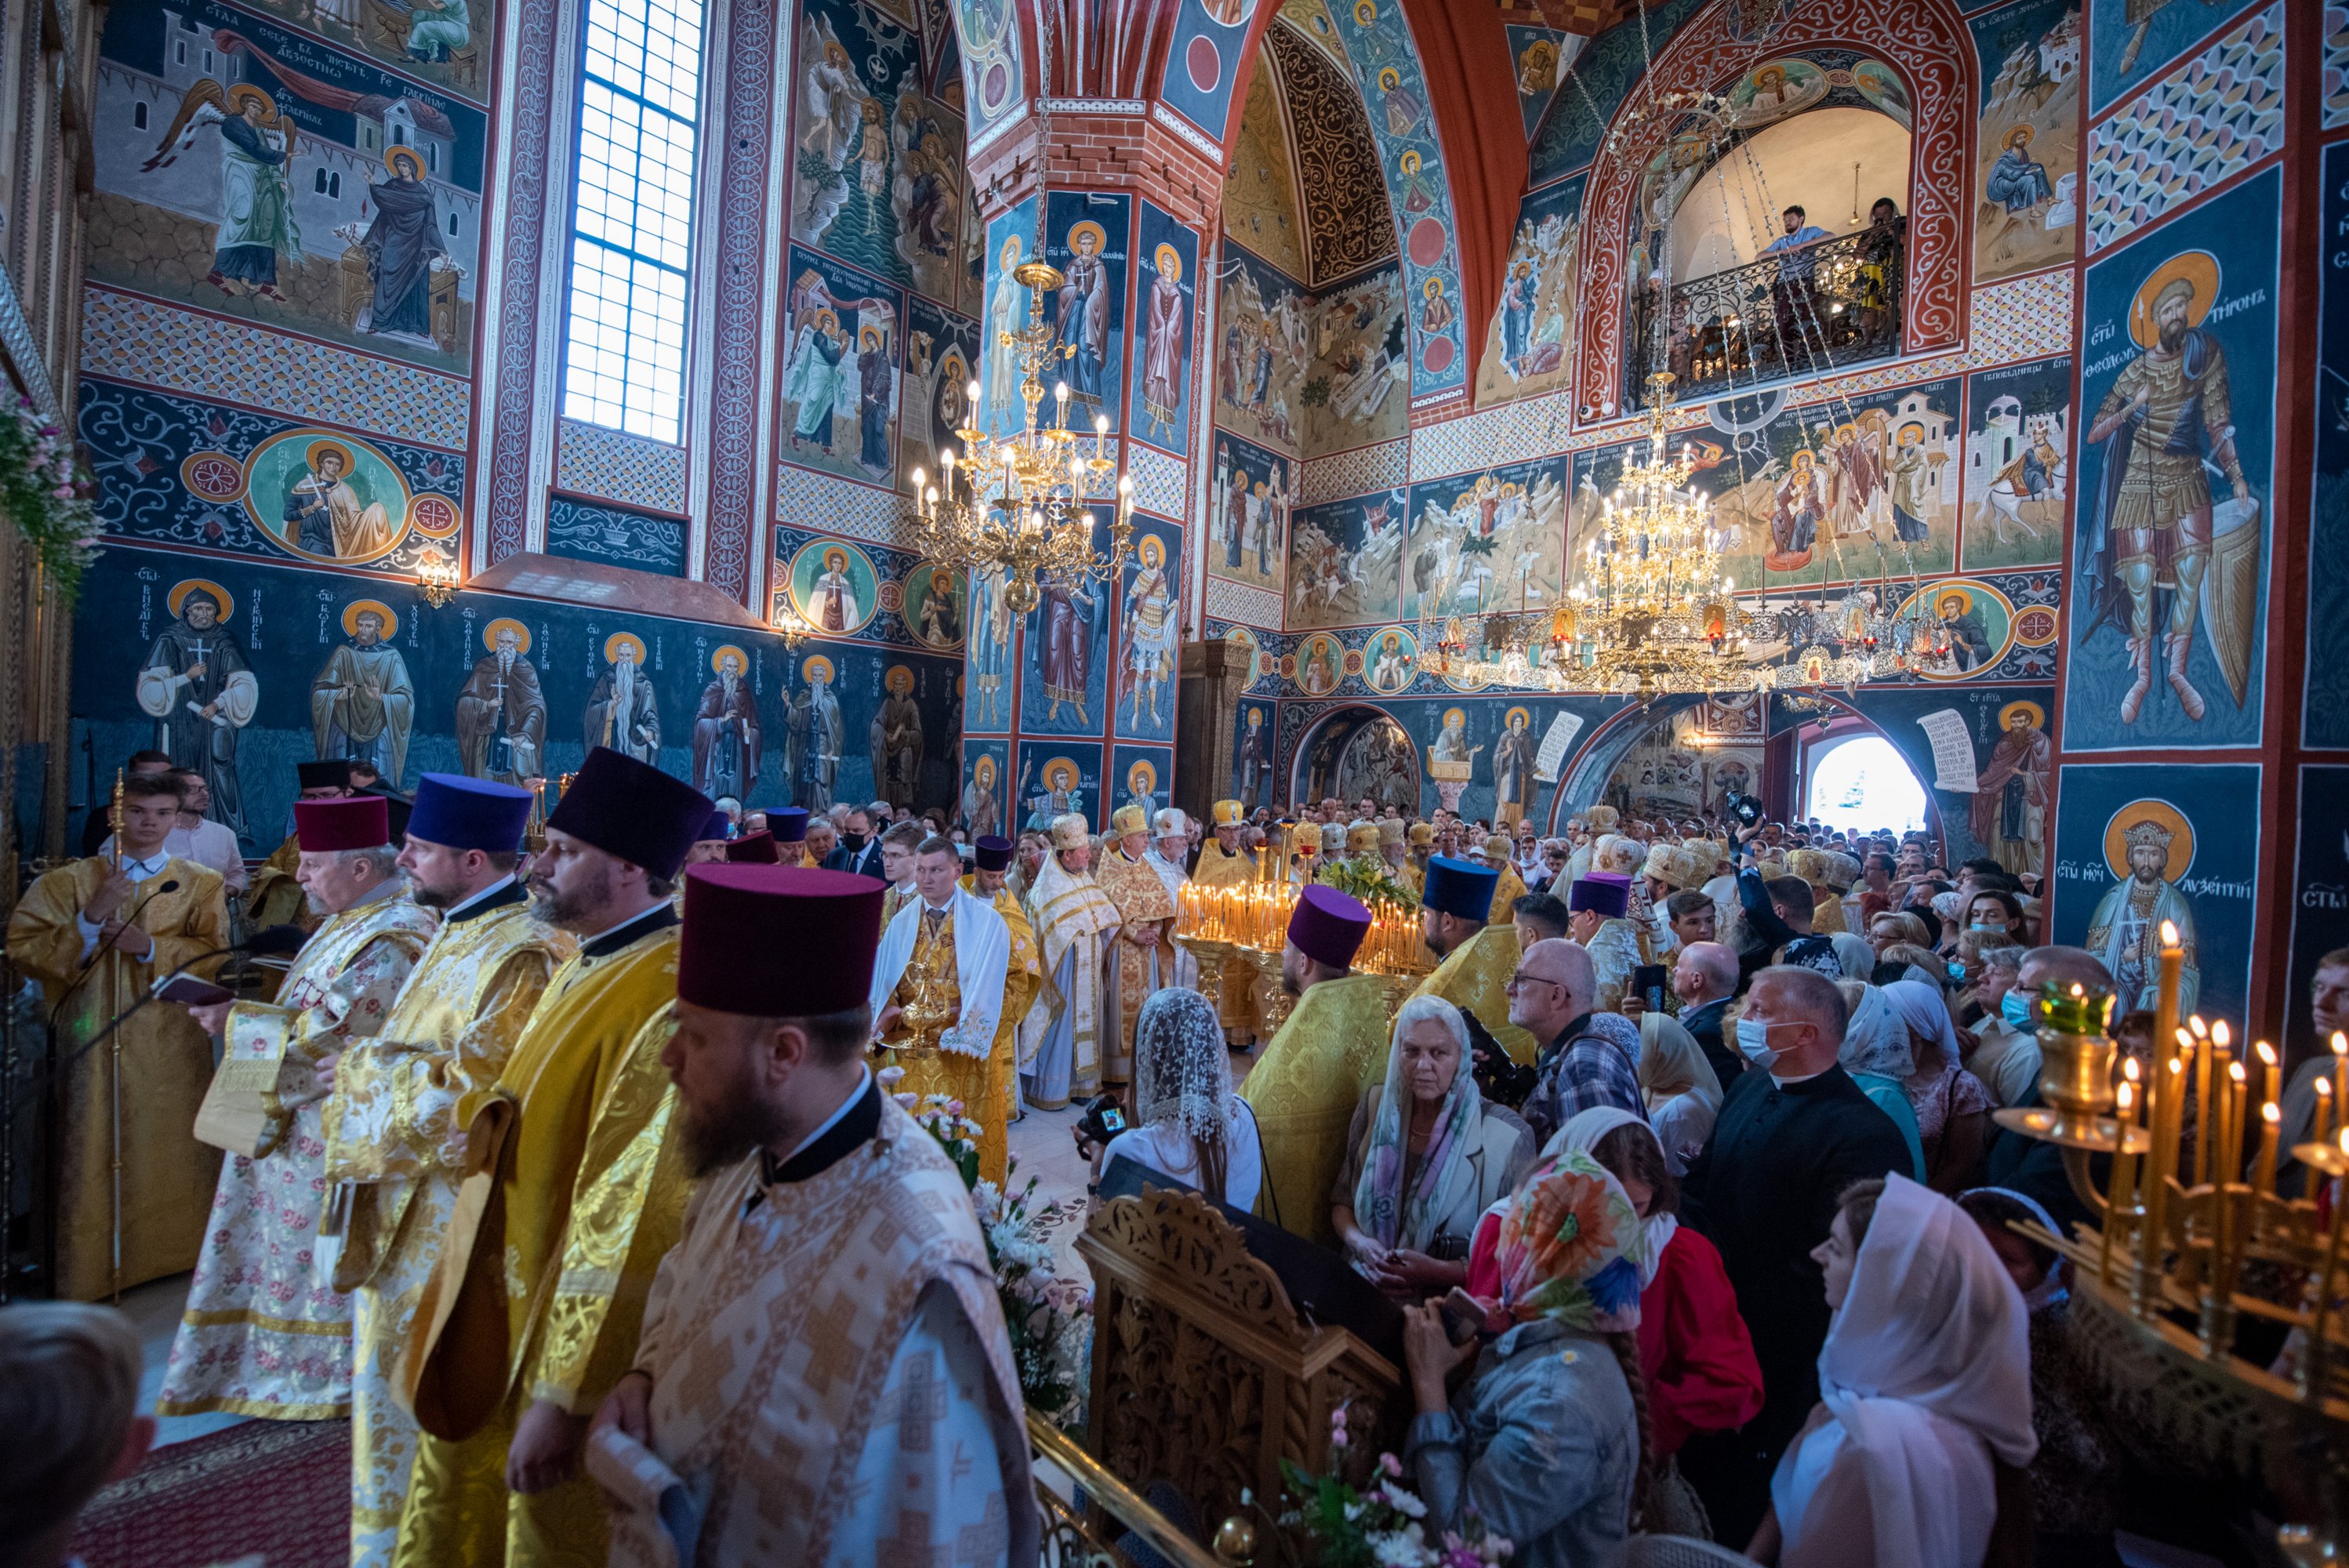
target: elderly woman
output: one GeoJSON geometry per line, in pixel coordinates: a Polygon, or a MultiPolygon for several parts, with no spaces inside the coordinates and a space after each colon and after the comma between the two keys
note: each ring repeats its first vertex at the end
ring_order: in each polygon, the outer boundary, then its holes
{"type": "Polygon", "coordinates": [[[1914,1113],[1926,1163],[1927,1185],[1951,1196],[1971,1185],[1989,1131],[1991,1099],[1981,1080],[1961,1066],[1961,1051],[1944,995],[1936,988],[1905,979],[1882,988],[1882,994],[1909,1036],[1911,1066],[1900,1081],[1914,1113]]]}
{"type": "Polygon", "coordinates": [[[1915,1109],[1904,1084],[1915,1070],[1914,1048],[1909,1031],[1880,988],[1847,980],[1837,984],[1848,1010],[1846,1031],[1837,1059],[1866,1096],[1898,1126],[1912,1159],[1912,1175],[1921,1182],[1928,1170],[1928,1160],[1915,1109]]]}
{"type": "Polygon", "coordinates": [[[1231,1088],[1228,1052],[1215,1006],[1198,992],[1168,987],[1151,994],[1137,1016],[1135,1047],[1135,1125],[1111,1140],[1098,1157],[1099,1171],[1125,1158],[1243,1211],[1254,1208],[1262,1181],[1263,1152],[1253,1112],[1231,1088]]]}
{"type": "Polygon", "coordinates": [[[1717,1075],[1692,1036],[1678,1020],[1661,1013],[1644,1013],[1640,1019],[1640,1046],[1636,1070],[1650,1123],[1661,1147],[1670,1173],[1677,1180],[1709,1139],[1724,1094],[1717,1075]]]}
{"type": "Polygon", "coordinates": [[[1868,926],[1868,939],[1872,948],[1881,956],[1889,947],[1896,944],[1909,944],[1920,948],[1930,948],[1933,944],[1933,938],[1924,921],[1912,911],[1889,910],[1873,916],[1868,926]]]}
{"type": "Polygon", "coordinates": [[[1468,1062],[1469,1035],[1460,1009],[1438,996],[1417,996],[1403,1004],[1395,1019],[1384,1082],[1367,1089],[1356,1106],[1346,1161],[1330,1192],[1332,1222],[1350,1261],[1360,1273],[1391,1295],[1410,1299],[1441,1293],[1464,1281],[1469,1247],[1485,1210],[1511,1192],[1535,1155],[1531,1131],[1509,1112],[1483,1103],[1468,1062]]]}
{"type": "Polygon", "coordinates": [[[1409,1309],[1404,1348],[1416,1413],[1408,1431],[1403,1463],[1428,1509],[1428,1535],[1458,1531],[1472,1510],[1489,1531],[1514,1542],[1516,1568],[1567,1568],[1622,1561],[1633,1504],[1648,1470],[1649,1444],[1637,1388],[1641,1272],[1649,1251],[1644,1228],[1622,1186],[1588,1154],[1561,1153],[1538,1165],[1506,1205],[1495,1246],[1497,1294],[1485,1309],[1485,1333],[1455,1346],[1434,1303],[1409,1309]],[[1454,1394],[1447,1392],[1447,1375],[1473,1360],[1473,1371],[1454,1394]]]}
{"type": "Polygon", "coordinates": [[[2029,1331],[2023,1299],[1977,1224],[1951,1201],[1897,1176],[1857,1183],[1846,1193],[1826,1241],[1815,1250],[1834,1317],[1818,1360],[1822,1401],[1780,1461],[1771,1481],[1772,1509],[1748,1549],[1749,1557],[1789,1568],[1847,1568],[1898,1563],[1907,1568],[1979,1568],[1987,1561],[2029,1561],[2028,1508],[2001,1511],[2002,1497],[2024,1498],[2017,1471],[2033,1460],[2029,1331]]]}

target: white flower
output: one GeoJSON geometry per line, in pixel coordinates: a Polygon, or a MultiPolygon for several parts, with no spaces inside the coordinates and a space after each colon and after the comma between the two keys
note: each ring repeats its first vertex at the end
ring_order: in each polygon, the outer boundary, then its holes
{"type": "Polygon", "coordinates": [[[1419,1526],[1414,1524],[1400,1532],[1368,1536],[1368,1541],[1372,1547],[1375,1561],[1385,1568],[1419,1568],[1433,1561],[1427,1550],[1419,1526]]]}
{"type": "Polygon", "coordinates": [[[1413,1492],[1383,1480],[1373,1493],[1378,1499],[1405,1516],[1416,1520],[1425,1518],[1427,1511],[1426,1504],[1413,1492]]]}

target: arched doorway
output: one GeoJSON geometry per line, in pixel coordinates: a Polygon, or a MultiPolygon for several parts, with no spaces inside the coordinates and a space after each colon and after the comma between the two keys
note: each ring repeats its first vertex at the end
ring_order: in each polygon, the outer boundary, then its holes
{"type": "Polygon", "coordinates": [[[1350,809],[1366,797],[1379,809],[1415,813],[1420,810],[1421,773],[1414,745],[1398,720],[1380,708],[1358,706],[1337,709],[1325,717],[1300,738],[1293,762],[1289,799],[1299,810],[1330,796],[1346,801],[1350,809]]]}
{"type": "Polygon", "coordinates": [[[1899,751],[1869,726],[1839,735],[1807,749],[1802,794],[1803,815],[1823,821],[1829,829],[1901,833],[1929,826],[1930,800],[1899,751]]]}

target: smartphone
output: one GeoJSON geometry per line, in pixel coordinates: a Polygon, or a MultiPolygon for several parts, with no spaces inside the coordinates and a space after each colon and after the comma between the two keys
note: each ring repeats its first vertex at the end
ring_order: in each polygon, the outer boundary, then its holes
{"type": "Polygon", "coordinates": [[[235,993],[191,975],[181,975],[163,982],[155,988],[154,995],[158,999],[191,1006],[203,1006],[233,1001],[235,993]]]}
{"type": "Polygon", "coordinates": [[[1663,998],[1667,977],[1667,966],[1661,965],[1643,965],[1636,967],[1633,977],[1633,989],[1641,996],[1644,1006],[1650,1011],[1660,1012],[1664,1010],[1663,998]]]}
{"type": "Polygon", "coordinates": [[[1438,1300],[1436,1305],[1450,1341],[1455,1346],[1467,1345],[1481,1333],[1486,1322],[1486,1314],[1484,1305],[1460,1287],[1455,1286],[1448,1295],[1438,1300]]]}

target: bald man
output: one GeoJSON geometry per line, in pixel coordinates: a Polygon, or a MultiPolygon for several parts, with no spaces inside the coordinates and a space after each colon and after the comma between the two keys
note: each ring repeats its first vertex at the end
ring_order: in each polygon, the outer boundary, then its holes
{"type": "Polygon", "coordinates": [[[1724,944],[1701,940],[1685,944],[1677,958],[1672,976],[1672,988],[1680,1002],[1679,1021],[1696,1041],[1725,1090],[1744,1070],[1746,1061],[1733,1046],[1724,1041],[1724,1012],[1738,982],[1740,967],[1736,952],[1724,944]]]}
{"type": "Polygon", "coordinates": [[[1618,1108],[1644,1119],[1646,1112],[1636,1073],[1640,1042],[1637,1025],[1618,1013],[1596,1011],[1599,984],[1591,954],[1578,943],[1556,938],[1537,941],[1525,950],[1508,984],[1510,1022],[1532,1034],[1537,1043],[1536,1084],[1520,1112],[1543,1145],[1568,1120],[1581,1111],[1602,1106],[1618,1108]]]}

